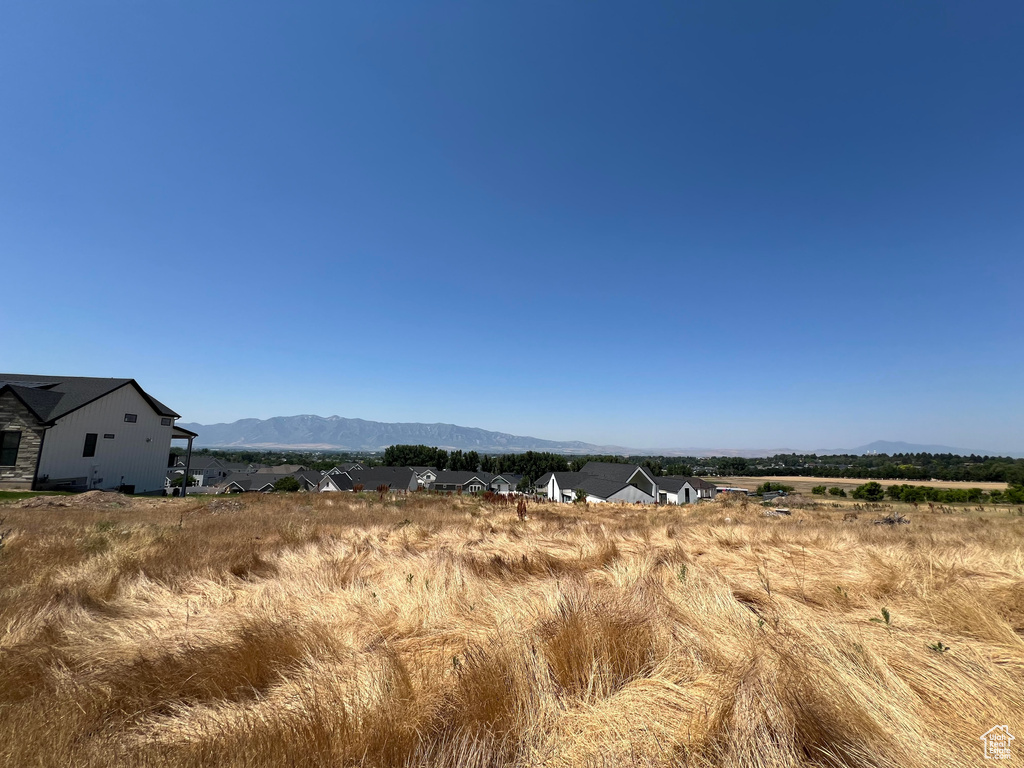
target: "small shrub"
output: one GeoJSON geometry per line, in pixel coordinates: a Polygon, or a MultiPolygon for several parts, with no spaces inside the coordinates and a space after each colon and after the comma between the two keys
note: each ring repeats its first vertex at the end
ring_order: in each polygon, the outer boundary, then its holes
{"type": "Polygon", "coordinates": [[[820,495],[824,496],[827,491],[826,486],[822,485],[812,487],[812,494],[816,495],[820,495]]]}
{"type": "Polygon", "coordinates": [[[839,487],[834,486],[829,488],[828,489],[828,493],[833,496],[846,498],[847,496],[846,490],[839,487]]]}

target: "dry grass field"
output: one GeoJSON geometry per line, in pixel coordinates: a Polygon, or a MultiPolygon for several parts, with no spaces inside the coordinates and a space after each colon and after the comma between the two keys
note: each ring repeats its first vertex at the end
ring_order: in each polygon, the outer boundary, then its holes
{"type": "Polygon", "coordinates": [[[761,507],[735,497],[685,508],[530,504],[527,520],[474,499],[420,495],[384,500],[347,494],[301,494],[147,501],[93,494],[0,505],[0,532],[11,530],[0,550],[0,765],[9,766],[676,766],[917,768],[984,765],[979,735],[1001,723],[1024,741],[1024,517],[1006,509],[991,515],[910,511],[910,525],[874,525],[884,508],[802,506],[786,518],[766,518],[761,507]]]}
{"type": "MultiPolygon", "coordinates": [[[[848,493],[870,480],[845,478],[824,478],[797,476],[775,476],[765,477],[746,476],[742,477],[707,477],[707,481],[718,485],[747,488],[751,491],[765,482],[777,482],[793,486],[798,493],[810,494],[813,487],[818,485],[835,486],[845,489],[848,493]]],[[[890,480],[878,479],[874,481],[884,486],[906,484],[947,489],[964,488],[979,488],[986,492],[996,490],[1005,491],[1009,485],[1004,482],[964,482],[928,480],[890,480]]]]}

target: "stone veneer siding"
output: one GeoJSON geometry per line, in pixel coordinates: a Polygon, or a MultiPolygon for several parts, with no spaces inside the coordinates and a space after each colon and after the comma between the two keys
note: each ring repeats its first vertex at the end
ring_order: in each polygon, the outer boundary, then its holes
{"type": "Polygon", "coordinates": [[[42,440],[43,430],[40,422],[24,405],[19,399],[9,392],[5,392],[0,398],[0,431],[21,431],[21,437],[15,466],[0,466],[0,489],[31,489],[35,476],[42,440]]]}

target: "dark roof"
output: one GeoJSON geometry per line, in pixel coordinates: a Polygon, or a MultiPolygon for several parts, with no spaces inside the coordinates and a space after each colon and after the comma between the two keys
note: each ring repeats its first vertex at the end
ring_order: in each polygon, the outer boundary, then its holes
{"type": "Polygon", "coordinates": [[[549,482],[551,478],[554,473],[548,472],[533,482],[534,487],[546,486],[549,482]]]}
{"type": "Polygon", "coordinates": [[[672,493],[678,493],[682,488],[684,484],[689,483],[694,490],[712,490],[716,487],[697,477],[679,476],[662,476],[657,478],[657,482],[660,490],[672,493]]]}
{"type": "Polygon", "coordinates": [[[156,412],[162,416],[179,417],[179,415],[146,393],[134,379],[82,377],[66,377],[12,374],[0,374],[0,390],[8,388],[26,404],[41,421],[51,422],[96,400],[126,385],[134,386],[156,412]]]}
{"type": "Polygon", "coordinates": [[[606,499],[624,488],[628,487],[626,480],[617,480],[604,478],[582,472],[559,472],[553,473],[561,491],[573,491],[580,489],[588,494],[599,498],[606,499]]]}
{"type": "MultiPolygon", "coordinates": [[[[671,493],[678,493],[690,479],[688,477],[672,476],[662,476],[657,479],[659,490],[671,493]]],[[[692,487],[697,488],[691,484],[692,487]]]]}
{"type": "Polygon", "coordinates": [[[391,487],[408,489],[416,486],[415,473],[409,467],[373,467],[365,470],[353,470],[347,473],[352,480],[353,484],[362,484],[365,490],[372,490],[381,485],[387,485],[391,487]]]}
{"type": "Polygon", "coordinates": [[[625,481],[611,480],[590,475],[583,478],[575,487],[583,490],[588,494],[599,498],[606,499],[625,488],[630,487],[625,481]]]}
{"type": "Polygon", "coordinates": [[[439,471],[436,467],[424,466],[412,466],[408,467],[418,474],[422,474],[428,470],[434,472],[435,474],[439,471]]]}
{"type": "Polygon", "coordinates": [[[480,472],[460,471],[444,470],[437,473],[434,485],[465,485],[475,478],[484,484],[488,484],[494,476],[489,473],[480,472]]]}
{"type": "Polygon", "coordinates": [[[290,476],[286,474],[279,475],[261,474],[249,474],[245,475],[233,475],[225,479],[223,484],[225,488],[233,484],[237,485],[244,491],[259,490],[269,485],[273,486],[279,479],[290,476]]]}
{"type": "Polygon", "coordinates": [[[507,481],[512,485],[517,485],[521,481],[523,476],[515,474],[509,473],[501,473],[491,476],[491,482],[498,478],[503,478],[507,481]]]}
{"type": "Polygon", "coordinates": [[[322,475],[320,479],[320,483],[325,483],[329,480],[333,483],[341,490],[353,490],[353,483],[351,477],[345,473],[338,473],[336,474],[330,474],[322,475]]]}
{"type": "Polygon", "coordinates": [[[688,477],[687,480],[694,489],[715,490],[717,486],[698,477],[688,477]]]}
{"type": "Polygon", "coordinates": [[[579,471],[583,474],[597,477],[608,480],[620,481],[625,484],[633,474],[639,469],[643,469],[648,475],[653,477],[652,473],[638,465],[632,464],[623,464],[608,462],[596,462],[590,461],[579,471]]]}

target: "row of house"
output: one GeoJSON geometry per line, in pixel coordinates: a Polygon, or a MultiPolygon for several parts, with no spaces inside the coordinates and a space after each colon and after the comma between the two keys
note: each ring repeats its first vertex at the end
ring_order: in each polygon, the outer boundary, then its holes
{"type": "MultiPolygon", "coordinates": [[[[343,492],[357,490],[375,490],[383,486],[392,491],[409,492],[420,490],[468,494],[490,492],[505,494],[515,492],[523,477],[513,474],[442,470],[431,467],[364,467],[358,464],[341,465],[326,471],[314,471],[298,465],[284,465],[276,467],[233,466],[206,456],[200,463],[196,480],[214,480],[209,486],[193,488],[190,492],[211,492],[270,491],[282,477],[295,477],[302,492],[343,492]]],[[[589,503],[687,504],[715,497],[717,487],[697,477],[658,476],[643,466],[590,461],[579,472],[555,472],[544,475],[534,483],[534,492],[554,502],[574,502],[581,495],[589,503]]],[[[173,467],[169,473],[182,473],[183,467],[173,467]]]]}
{"type": "Polygon", "coordinates": [[[713,498],[717,492],[715,486],[697,477],[671,476],[656,475],[644,466],[604,462],[589,462],[577,472],[554,472],[544,475],[535,482],[536,491],[552,501],[567,503],[575,501],[579,493],[589,503],[603,503],[686,504],[713,498]]]}

